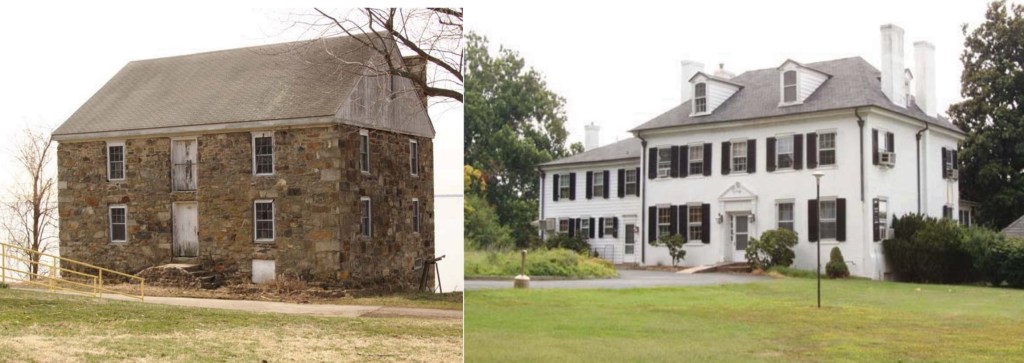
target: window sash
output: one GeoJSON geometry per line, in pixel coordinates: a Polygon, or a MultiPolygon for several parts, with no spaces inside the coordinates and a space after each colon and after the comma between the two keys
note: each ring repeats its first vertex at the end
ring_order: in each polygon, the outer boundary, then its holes
{"type": "Polygon", "coordinates": [[[604,183],[603,172],[599,171],[593,173],[592,190],[592,195],[594,198],[603,197],[604,193],[604,183]]]}
{"type": "Polygon", "coordinates": [[[110,238],[111,242],[127,242],[127,207],[123,206],[113,206],[109,208],[110,228],[110,238]]]}
{"type": "Polygon", "coordinates": [[[667,177],[670,175],[671,163],[671,148],[662,148],[658,150],[657,170],[659,177],[667,177]]]}
{"type": "Polygon", "coordinates": [[[747,141],[740,141],[738,142],[733,142],[731,145],[731,170],[734,172],[743,172],[747,171],[747,141]]]}
{"type": "Polygon", "coordinates": [[[706,112],[707,107],[706,96],[706,83],[699,83],[694,86],[694,113],[701,113],[706,112]]]}
{"type": "Polygon", "coordinates": [[[273,174],[273,138],[270,136],[259,136],[254,138],[253,144],[254,146],[254,158],[256,169],[254,173],[258,175],[267,174],[273,174]]]}
{"type": "Polygon", "coordinates": [[[789,168],[793,167],[793,162],[794,138],[791,136],[787,137],[777,138],[776,145],[776,162],[777,168],[789,168]]]}
{"type": "Polygon", "coordinates": [[[671,207],[657,207],[658,217],[658,237],[669,234],[671,227],[671,207]]]}
{"type": "Polygon", "coordinates": [[[420,230],[420,204],[418,200],[413,200],[413,231],[419,234],[420,230]]]}
{"type": "Polygon", "coordinates": [[[836,161],[835,155],[836,151],[836,135],[833,131],[828,133],[822,133],[818,134],[818,151],[819,155],[818,160],[818,165],[834,165],[836,161]]]}
{"type": "Polygon", "coordinates": [[[636,169],[625,170],[625,195],[631,195],[635,194],[637,186],[636,169]]]}
{"type": "Polygon", "coordinates": [[[564,218],[558,220],[558,232],[561,233],[567,233],[569,229],[569,220],[564,218]]]}
{"type": "Polygon", "coordinates": [[[604,233],[606,236],[610,236],[614,234],[615,228],[616,227],[614,221],[613,217],[604,217],[603,225],[603,229],[604,233]]]}
{"type": "Polygon", "coordinates": [[[368,199],[362,199],[360,202],[360,232],[362,236],[370,236],[372,228],[371,221],[371,201],[368,199]]]}
{"type": "Polygon", "coordinates": [[[255,239],[261,241],[266,241],[273,240],[275,235],[274,212],[273,202],[254,202],[254,209],[255,239]]]}
{"type": "Polygon", "coordinates": [[[122,180],[125,178],[124,171],[124,145],[112,145],[108,147],[108,179],[113,180],[122,180]]]}
{"type": "Polygon", "coordinates": [[[689,175],[702,175],[704,167],[703,163],[704,157],[704,149],[702,144],[697,146],[689,146],[688,157],[688,164],[689,175]]]}
{"type": "Polygon", "coordinates": [[[368,135],[364,134],[360,134],[360,167],[362,172],[369,172],[368,135]]]}
{"type": "Polygon", "coordinates": [[[786,103],[795,102],[797,97],[797,76],[796,71],[789,70],[783,73],[784,102],[786,103]]]}
{"type": "Polygon", "coordinates": [[[819,210],[820,231],[819,231],[821,239],[835,239],[837,235],[836,210],[836,204],[835,200],[821,200],[819,210]]]}
{"type": "Polygon", "coordinates": [[[777,206],[777,227],[792,230],[794,230],[794,203],[778,203],[777,206]]]}
{"type": "Polygon", "coordinates": [[[414,141],[410,141],[410,171],[412,175],[418,175],[419,159],[418,146],[418,142],[414,141]]]}
{"type": "Polygon", "coordinates": [[[587,217],[583,217],[585,218],[580,218],[580,227],[579,229],[582,236],[584,236],[589,237],[590,227],[589,218],[587,217]]]}
{"type": "Polygon", "coordinates": [[[687,220],[688,232],[687,236],[689,241],[699,241],[703,239],[702,231],[703,233],[702,224],[702,206],[688,206],[688,215],[687,220]]]}
{"type": "Polygon", "coordinates": [[[560,174],[559,179],[559,198],[569,198],[570,190],[570,181],[569,174],[560,174]]]}

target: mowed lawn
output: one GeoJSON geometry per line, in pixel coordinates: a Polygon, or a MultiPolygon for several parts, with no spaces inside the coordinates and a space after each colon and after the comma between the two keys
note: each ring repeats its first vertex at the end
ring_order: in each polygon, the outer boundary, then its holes
{"type": "Polygon", "coordinates": [[[0,362],[109,362],[114,361],[149,362],[307,362],[389,361],[458,362],[462,360],[462,321],[453,319],[423,320],[400,318],[361,318],[321,317],[192,308],[107,300],[0,288],[0,362]]]}
{"type": "Polygon", "coordinates": [[[465,292],[466,354],[467,362],[605,362],[727,361],[732,362],[771,361],[805,362],[858,361],[881,362],[912,361],[989,362],[1024,361],[1024,291],[976,287],[908,284],[859,280],[823,280],[823,308],[816,309],[815,279],[786,278],[759,283],[720,286],[615,290],[489,290],[465,292]]]}

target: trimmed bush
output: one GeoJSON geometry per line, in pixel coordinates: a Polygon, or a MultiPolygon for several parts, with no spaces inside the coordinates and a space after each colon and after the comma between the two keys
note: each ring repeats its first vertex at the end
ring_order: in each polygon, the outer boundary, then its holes
{"type": "Polygon", "coordinates": [[[587,238],[580,236],[575,236],[571,237],[565,234],[558,233],[545,239],[544,246],[548,249],[565,249],[575,251],[582,253],[589,253],[590,247],[587,238]]]}
{"type": "Polygon", "coordinates": [[[677,234],[673,234],[671,235],[664,235],[658,238],[656,241],[651,243],[651,246],[657,247],[660,246],[666,246],[669,250],[670,258],[671,256],[673,266],[677,266],[678,262],[684,259],[686,252],[683,248],[685,241],[681,235],[677,234]]]}
{"type": "MultiPolygon", "coordinates": [[[[528,251],[526,270],[527,274],[533,276],[557,276],[577,278],[612,277],[617,276],[617,272],[612,264],[605,260],[590,257],[572,250],[560,249],[538,249],[528,251]]],[[[465,259],[465,276],[490,276],[511,277],[519,274],[521,257],[519,251],[488,252],[484,251],[467,251],[465,259]]]]}
{"type": "Polygon", "coordinates": [[[1016,238],[1009,238],[1002,244],[997,249],[995,253],[998,257],[996,258],[999,268],[999,278],[1007,283],[1010,287],[1019,288],[1024,288],[1024,240],[1016,238]]]}
{"type": "Polygon", "coordinates": [[[1003,250],[1008,241],[1004,235],[995,231],[979,227],[964,228],[963,239],[963,246],[971,257],[972,267],[968,281],[976,281],[987,282],[995,286],[1000,286],[1005,279],[1000,272],[1000,265],[1005,256],[1003,250]]]}
{"type": "Polygon", "coordinates": [[[961,283],[972,279],[973,263],[972,256],[963,243],[963,228],[953,221],[944,219],[925,218],[915,215],[907,215],[894,222],[894,228],[898,228],[895,239],[883,241],[883,249],[887,260],[899,279],[903,281],[935,283],[961,283]]]}
{"type": "Polygon", "coordinates": [[[753,269],[767,270],[774,266],[791,266],[796,255],[792,249],[797,244],[797,236],[793,231],[786,229],[774,229],[766,231],[758,238],[751,238],[748,242],[745,252],[745,256],[748,262],[753,269]]]}
{"type": "Polygon", "coordinates": [[[829,278],[846,278],[850,276],[849,270],[847,265],[838,246],[834,246],[830,252],[830,260],[826,265],[826,273],[829,278]]]}

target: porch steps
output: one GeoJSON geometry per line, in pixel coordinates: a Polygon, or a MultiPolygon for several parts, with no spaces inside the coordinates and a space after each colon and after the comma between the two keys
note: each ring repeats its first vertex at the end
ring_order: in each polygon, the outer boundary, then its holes
{"type": "Polygon", "coordinates": [[[744,262],[726,262],[710,265],[704,265],[693,267],[679,271],[678,273],[684,274],[705,273],[715,272],[724,273],[749,273],[752,271],[748,263],[744,262]]]}
{"type": "Polygon", "coordinates": [[[191,288],[214,289],[219,288],[223,281],[220,275],[208,270],[204,269],[201,264],[177,263],[171,263],[147,268],[138,273],[137,276],[143,277],[153,286],[160,286],[182,288],[191,288]]]}

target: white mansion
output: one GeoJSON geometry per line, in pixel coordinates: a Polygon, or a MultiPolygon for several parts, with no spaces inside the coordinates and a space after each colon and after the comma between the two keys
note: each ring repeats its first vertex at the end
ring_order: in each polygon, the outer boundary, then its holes
{"type": "Polygon", "coordinates": [[[833,245],[839,246],[854,275],[880,279],[887,275],[880,241],[890,234],[892,216],[916,213],[955,219],[960,214],[956,150],[964,134],[936,112],[934,47],[928,42],[915,42],[913,74],[904,64],[903,29],[893,25],[881,26],[882,44],[881,72],[859,57],[804,64],[788,59],[775,68],[748,71],[733,77],[723,70],[713,75],[702,72],[702,64],[683,61],[683,103],[630,130],[635,137],[596,149],[596,126],[587,126],[587,152],[539,165],[541,189],[540,212],[542,235],[561,233],[586,235],[594,252],[617,263],[672,264],[666,248],[649,245],[661,234],[681,234],[687,239],[685,265],[706,265],[743,260],[747,241],[770,229],[787,228],[798,233],[795,268],[814,269],[816,241],[821,237],[823,266],[833,245]],[[815,171],[822,171],[820,208],[816,202],[815,171]]]}

